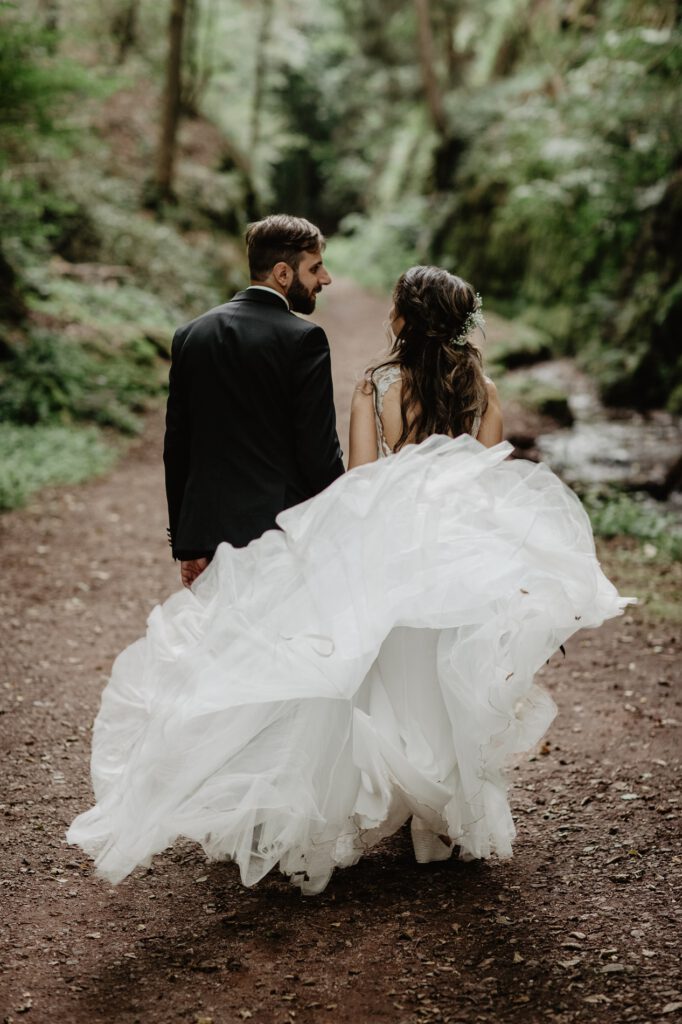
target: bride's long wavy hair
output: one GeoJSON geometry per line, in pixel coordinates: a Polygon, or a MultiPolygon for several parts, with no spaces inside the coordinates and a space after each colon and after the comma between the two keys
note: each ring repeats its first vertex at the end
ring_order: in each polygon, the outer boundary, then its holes
{"type": "Polygon", "coordinates": [[[404,325],[392,344],[389,359],[372,369],[368,377],[374,388],[373,374],[382,366],[393,364],[401,366],[403,383],[401,395],[402,432],[394,450],[400,449],[409,441],[418,443],[433,434],[457,435],[470,432],[476,419],[485,412],[488,396],[480,351],[467,334],[463,344],[454,342],[462,333],[468,316],[473,315],[477,308],[477,295],[469,283],[441,268],[433,266],[414,266],[401,275],[394,289],[393,298],[395,314],[404,319],[404,325]]]}

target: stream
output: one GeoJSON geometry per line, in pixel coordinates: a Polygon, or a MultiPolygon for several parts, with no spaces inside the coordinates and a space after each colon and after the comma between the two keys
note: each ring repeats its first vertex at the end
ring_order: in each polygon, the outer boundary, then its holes
{"type": "Polygon", "coordinates": [[[542,457],[567,483],[580,489],[611,486],[630,491],[644,491],[671,510],[682,513],[682,418],[657,410],[644,414],[634,410],[607,408],[601,403],[595,383],[569,359],[554,360],[512,372],[509,376],[519,375],[566,393],[574,424],[537,437],[536,444],[542,457]]]}

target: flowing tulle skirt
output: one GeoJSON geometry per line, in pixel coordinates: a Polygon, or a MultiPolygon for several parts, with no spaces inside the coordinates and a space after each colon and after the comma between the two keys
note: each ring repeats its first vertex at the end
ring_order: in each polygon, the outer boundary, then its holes
{"type": "Polygon", "coordinates": [[[587,517],[577,497],[544,465],[508,459],[508,443],[487,449],[466,435],[455,439],[438,437],[346,474],[319,496],[280,515],[281,528],[238,550],[225,543],[192,589],[176,593],[150,613],[147,634],[117,657],[93,731],[92,774],[96,805],[73,822],[67,837],[94,857],[99,873],[115,883],[183,835],[199,843],[210,858],[236,860],[244,883],[251,886],[276,864],[308,893],[322,890],[336,866],[347,866],[414,815],[413,832],[421,861],[430,859],[427,839],[441,833],[430,853],[440,860],[456,843],[464,857],[510,856],[514,829],[506,794],[504,763],[539,740],[556,712],[551,698],[533,682],[534,673],[575,631],[619,614],[625,602],[600,570],[587,517]]]}

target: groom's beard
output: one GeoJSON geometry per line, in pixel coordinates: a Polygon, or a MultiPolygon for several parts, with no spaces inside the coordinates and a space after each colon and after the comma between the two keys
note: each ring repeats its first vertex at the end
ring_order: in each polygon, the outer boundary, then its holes
{"type": "Polygon", "coordinates": [[[287,297],[291,310],[298,313],[309,314],[315,310],[317,294],[321,291],[321,286],[319,285],[311,291],[305,288],[300,279],[297,273],[296,273],[288,292],[287,297]]]}

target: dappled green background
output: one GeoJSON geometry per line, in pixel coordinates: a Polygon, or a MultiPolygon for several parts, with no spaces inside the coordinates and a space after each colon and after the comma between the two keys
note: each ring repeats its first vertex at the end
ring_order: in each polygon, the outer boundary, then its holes
{"type": "Polygon", "coordinates": [[[679,120],[682,55],[677,4],[636,0],[318,0],[78,0],[27,0],[0,4],[0,461],[0,507],[11,507],[50,480],[76,480],[111,463],[112,441],[140,430],[143,411],[163,393],[172,328],[228,296],[245,281],[240,237],[248,220],[278,208],[308,216],[329,233],[331,266],[376,289],[388,289],[404,267],[420,260],[439,263],[472,280],[490,307],[512,319],[531,351],[508,357],[573,355],[597,382],[606,403],[682,412],[682,179],[679,120]],[[184,14],[179,114],[170,187],[159,185],[158,155],[172,7],[184,14]]]}

